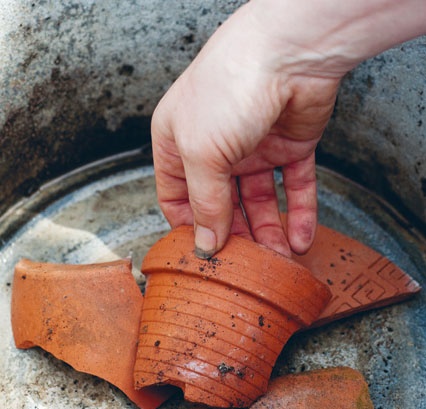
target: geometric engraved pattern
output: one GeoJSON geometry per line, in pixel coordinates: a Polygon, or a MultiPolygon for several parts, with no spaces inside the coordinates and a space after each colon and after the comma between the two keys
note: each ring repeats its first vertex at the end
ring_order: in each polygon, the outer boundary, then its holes
{"type": "Polygon", "coordinates": [[[319,224],[313,245],[307,254],[301,256],[293,255],[294,259],[309,269],[319,280],[328,285],[332,293],[332,299],[320,316],[312,326],[318,326],[353,314],[357,312],[388,305],[411,297],[421,289],[419,284],[397,266],[374,250],[355,240],[319,224]]]}

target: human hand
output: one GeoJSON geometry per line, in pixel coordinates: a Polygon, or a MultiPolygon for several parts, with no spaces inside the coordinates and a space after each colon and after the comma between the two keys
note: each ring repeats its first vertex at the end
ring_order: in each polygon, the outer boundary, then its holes
{"type": "Polygon", "coordinates": [[[249,237],[285,255],[290,256],[290,248],[297,253],[305,252],[312,242],[316,224],[316,188],[314,151],[333,108],[339,78],[296,75],[283,70],[269,55],[276,55],[280,50],[265,51],[267,46],[254,31],[251,39],[241,24],[246,21],[244,14],[235,21],[225,25],[213,36],[208,44],[168,92],[155,111],[152,124],[153,151],[159,204],[172,227],[184,224],[194,224],[196,253],[202,257],[210,257],[224,245],[230,232],[249,237]],[[275,167],[282,167],[288,212],[288,239],[281,223],[274,183],[273,172],[275,167]]]}
{"type": "MultiPolygon", "coordinates": [[[[300,27],[302,19],[296,19],[284,29],[276,22],[283,21],[266,16],[273,24],[265,24],[265,16],[259,8],[253,12],[259,4],[269,11],[264,2],[251,1],[236,12],[212,37],[194,61],[173,85],[158,105],[152,120],[152,135],[155,171],[159,204],[172,227],[184,224],[194,224],[196,255],[207,259],[223,247],[230,233],[249,237],[289,257],[291,252],[302,253],[309,249],[313,239],[316,223],[316,188],[314,151],[332,112],[339,81],[344,74],[373,50],[368,49],[359,51],[357,47],[338,58],[342,46],[327,30],[333,33],[340,22],[335,22],[324,31],[319,25],[300,27]],[[282,167],[288,215],[285,229],[281,224],[272,170],[277,167],[282,167]]],[[[316,16],[311,14],[311,20],[306,17],[306,23],[310,24],[316,16]]]]}

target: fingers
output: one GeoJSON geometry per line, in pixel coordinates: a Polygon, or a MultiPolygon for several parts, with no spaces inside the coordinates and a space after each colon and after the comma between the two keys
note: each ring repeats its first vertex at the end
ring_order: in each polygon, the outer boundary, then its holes
{"type": "Polygon", "coordinates": [[[284,186],[287,198],[287,209],[288,213],[287,222],[287,229],[290,246],[293,251],[298,254],[306,253],[312,244],[316,230],[317,218],[317,198],[316,185],[315,162],[315,154],[313,153],[305,159],[286,166],[283,173],[284,186]]]}
{"type": "Polygon", "coordinates": [[[193,217],[192,210],[189,203],[186,180],[177,177],[156,169],[155,176],[156,180],[158,201],[161,209],[164,215],[172,228],[182,225],[193,225],[193,217]]]}
{"type": "Polygon", "coordinates": [[[231,195],[233,206],[233,220],[230,233],[250,240],[254,240],[247,222],[245,214],[242,208],[239,189],[236,177],[232,177],[231,182],[231,188],[232,190],[231,195]]]}
{"type": "Polygon", "coordinates": [[[211,257],[224,246],[229,235],[233,218],[232,188],[230,170],[219,166],[215,166],[212,162],[208,163],[212,156],[204,157],[192,154],[183,159],[188,190],[189,200],[193,215],[194,221],[195,245],[195,252],[198,257],[206,259],[211,257]]]}
{"type": "Polygon", "coordinates": [[[172,228],[182,225],[193,225],[193,214],[189,202],[187,185],[182,160],[174,142],[168,135],[169,133],[168,128],[158,121],[156,116],[154,115],[151,128],[153,147],[153,154],[157,194],[158,202],[162,211],[172,228]]]}
{"type": "Polygon", "coordinates": [[[250,238],[250,233],[241,210],[236,186],[235,179],[225,175],[219,177],[217,173],[209,174],[209,168],[186,163],[185,171],[179,156],[179,164],[174,163],[175,156],[166,152],[157,145],[154,151],[154,159],[158,201],[163,212],[172,228],[185,224],[194,225],[195,241],[195,252],[198,257],[206,259],[211,257],[224,246],[231,229],[231,224],[234,219],[233,227],[234,233],[250,238]],[[232,216],[235,210],[235,217],[232,216]]]}
{"type": "MultiPolygon", "coordinates": [[[[236,214],[234,226],[234,230],[240,234],[250,237],[248,227],[244,227],[244,217],[239,204],[239,200],[235,178],[231,178],[230,172],[208,164],[208,158],[204,158],[199,154],[187,153],[182,156],[175,143],[158,123],[153,121],[152,134],[155,172],[158,201],[163,212],[172,227],[176,227],[183,224],[194,225],[195,241],[195,252],[198,257],[205,259],[210,258],[225,245],[232,224],[234,208],[236,214]]],[[[208,155],[211,161],[212,155],[208,155]]]]}
{"type": "Polygon", "coordinates": [[[316,196],[315,160],[313,152],[306,159],[285,166],[284,183],[288,205],[288,220],[287,225],[288,239],[283,230],[279,213],[272,170],[240,176],[238,187],[235,177],[231,177],[230,165],[226,165],[226,161],[214,157],[219,155],[210,149],[207,153],[179,152],[173,138],[169,138],[158,129],[153,129],[153,147],[158,199],[161,207],[172,228],[184,224],[194,224],[196,253],[199,257],[210,258],[225,245],[229,233],[251,238],[289,257],[291,248],[295,253],[305,253],[311,245],[315,234],[317,205],[316,196]]]}
{"type": "Polygon", "coordinates": [[[256,241],[267,246],[280,253],[288,257],[291,255],[290,247],[282,226],[275,188],[275,184],[272,170],[240,177],[239,186],[240,195],[244,210],[253,236],[256,241]]]}

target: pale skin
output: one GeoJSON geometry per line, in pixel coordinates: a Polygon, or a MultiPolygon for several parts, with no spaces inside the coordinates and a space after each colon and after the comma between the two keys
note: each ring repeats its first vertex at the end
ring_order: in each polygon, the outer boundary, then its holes
{"type": "Polygon", "coordinates": [[[210,258],[225,245],[229,234],[237,234],[256,241],[288,256],[293,252],[301,254],[308,250],[314,238],[317,219],[315,164],[315,149],[330,118],[341,78],[360,62],[394,45],[426,33],[426,0],[363,0],[343,2],[336,0],[311,1],[307,0],[252,0],[240,9],[216,31],[199,54],[168,91],[156,108],[152,122],[152,138],[158,199],[161,208],[172,228],[183,224],[194,225],[196,255],[202,258],[210,258]],[[272,170],[282,168],[288,215],[286,227],[281,224],[272,170]]]}

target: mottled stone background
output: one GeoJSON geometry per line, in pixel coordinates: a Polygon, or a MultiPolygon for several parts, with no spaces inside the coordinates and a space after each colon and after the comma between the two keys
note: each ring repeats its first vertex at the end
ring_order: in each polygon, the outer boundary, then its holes
{"type": "MultiPolygon", "coordinates": [[[[149,141],[149,119],[157,102],[177,76],[190,62],[211,34],[243,1],[137,0],[108,1],[79,0],[63,2],[48,1],[2,0],[0,18],[0,213],[18,199],[33,192],[44,182],[70,169],[98,158],[140,146],[149,141]]],[[[382,54],[364,63],[345,78],[342,84],[334,114],[318,152],[318,161],[352,178],[382,195],[418,225],[426,222],[426,101],[426,38],[419,38],[382,54]]]]}

